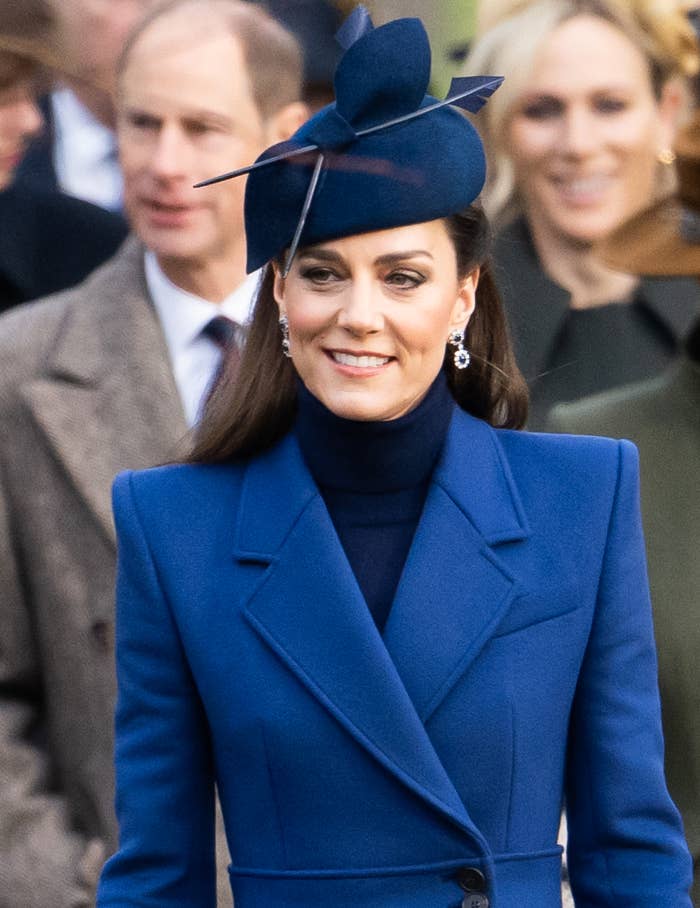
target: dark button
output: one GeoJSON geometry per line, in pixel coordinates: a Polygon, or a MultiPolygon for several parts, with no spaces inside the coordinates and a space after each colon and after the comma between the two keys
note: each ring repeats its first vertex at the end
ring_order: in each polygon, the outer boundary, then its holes
{"type": "MultiPolygon", "coordinates": [[[[484,875],[478,868],[470,867],[463,867],[458,870],[456,874],[457,881],[462,890],[468,893],[483,893],[486,889],[486,881],[484,875]]],[[[482,908],[482,906],[478,905],[473,908],[482,908]]]]}
{"type": "Polygon", "coordinates": [[[462,902],[462,908],[489,908],[489,900],[487,896],[482,893],[472,893],[466,895],[462,902]]]}

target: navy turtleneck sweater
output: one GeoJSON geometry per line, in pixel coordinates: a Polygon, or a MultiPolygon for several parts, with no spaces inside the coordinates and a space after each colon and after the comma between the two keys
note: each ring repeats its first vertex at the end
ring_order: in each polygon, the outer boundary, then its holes
{"type": "Polygon", "coordinates": [[[304,458],[319,488],[350,564],[377,626],[383,630],[424,503],[431,476],[441,450],[455,405],[444,376],[441,372],[420,404],[404,416],[394,420],[373,422],[347,420],[333,414],[299,382],[298,387],[298,413],[295,429],[304,458]]]}

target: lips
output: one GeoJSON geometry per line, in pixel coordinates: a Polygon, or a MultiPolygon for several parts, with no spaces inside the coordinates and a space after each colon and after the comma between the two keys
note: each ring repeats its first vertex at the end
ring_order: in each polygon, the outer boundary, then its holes
{"type": "Polygon", "coordinates": [[[142,199],[142,203],[149,222],[155,227],[170,228],[180,228],[186,226],[194,213],[198,210],[197,206],[168,201],[168,202],[155,199],[142,199]]]}
{"type": "Polygon", "coordinates": [[[144,199],[143,201],[145,205],[155,211],[170,214],[177,214],[186,213],[193,210],[193,206],[175,202],[167,202],[155,199],[144,199]]]}

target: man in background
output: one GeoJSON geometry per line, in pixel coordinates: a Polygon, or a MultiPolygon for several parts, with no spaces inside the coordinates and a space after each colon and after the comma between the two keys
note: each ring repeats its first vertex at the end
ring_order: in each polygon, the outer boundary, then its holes
{"type": "Polygon", "coordinates": [[[172,458],[197,413],[221,358],[221,349],[247,320],[256,278],[245,278],[242,180],[194,191],[196,181],[250,163],[267,146],[292,134],[307,112],[300,102],[301,55],[294,39],[258,7],[235,0],[174,0],[145,18],[127,45],[118,77],[117,120],[127,208],[135,233],[108,263],[74,290],[17,309],[0,319],[0,625],[0,908],[79,908],[91,905],[101,865],[117,844],[113,802],[113,583],[116,552],[110,505],[111,480],[120,469],[145,467],[172,458]]]}

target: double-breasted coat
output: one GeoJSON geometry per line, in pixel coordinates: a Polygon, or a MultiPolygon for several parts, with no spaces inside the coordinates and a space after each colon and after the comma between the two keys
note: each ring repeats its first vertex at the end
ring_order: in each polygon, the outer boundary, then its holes
{"type": "Polygon", "coordinates": [[[665,788],[654,645],[637,500],[636,453],[630,443],[541,436],[495,429],[457,409],[454,415],[383,635],[371,618],[315,483],[304,465],[293,432],[265,454],[243,464],[171,467],[120,476],[114,490],[119,546],[117,642],[118,684],[116,759],[120,850],[105,866],[98,893],[99,908],[203,908],[214,903],[212,784],[218,783],[232,859],[230,874],[236,908],[453,908],[553,908],[560,905],[560,850],[555,842],[564,792],[569,816],[569,867],[578,908],[689,906],[690,863],[678,814],[665,788]]]}

